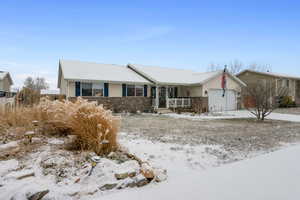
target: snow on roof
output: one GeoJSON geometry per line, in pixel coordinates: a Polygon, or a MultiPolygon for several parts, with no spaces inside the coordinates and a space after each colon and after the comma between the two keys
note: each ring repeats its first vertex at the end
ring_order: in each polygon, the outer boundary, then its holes
{"type": "Polygon", "coordinates": [[[64,79],[73,80],[85,80],[98,81],[117,82],[140,83],[150,83],[148,81],[131,70],[126,67],[121,65],[109,64],[103,64],[90,62],[86,62],[69,60],[60,60],[60,65],[64,79]]]}
{"type": "Polygon", "coordinates": [[[300,77],[288,75],[288,74],[279,73],[269,72],[263,72],[247,69],[245,70],[244,70],[238,74],[237,75],[237,76],[245,72],[251,72],[260,74],[270,76],[279,77],[292,79],[296,79],[300,80],[300,77]]]}
{"type": "Polygon", "coordinates": [[[0,80],[2,80],[7,76],[8,72],[0,71],[0,80]]]}
{"type": "Polygon", "coordinates": [[[223,71],[218,71],[202,73],[190,70],[167,68],[155,66],[149,66],[138,64],[129,64],[128,66],[139,72],[143,75],[147,77],[154,82],[158,83],[179,84],[193,84],[202,83],[211,78],[221,73],[223,71]]]}
{"type": "MultiPolygon", "coordinates": [[[[197,72],[189,70],[179,69],[170,68],[166,68],[154,66],[148,66],[137,64],[130,64],[127,66],[138,72],[144,76],[157,83],[176,84],[188,85],[191,84],[202,84],[223,73],[223,70],[219,70],[210,72],[197,72]]],[[[230,76],[242,85],[246,86],[245,85],[241,80],[234,76],[230,74],[230,76]]]]}

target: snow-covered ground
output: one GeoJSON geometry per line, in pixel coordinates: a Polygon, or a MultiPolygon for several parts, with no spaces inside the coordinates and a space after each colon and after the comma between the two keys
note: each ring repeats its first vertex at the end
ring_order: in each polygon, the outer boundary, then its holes
{"type": "MultiPolygon", "coordinates": [[[[115,173],[119,171],[131,169],[136,170],[136,163],[126,162],[121,166],[116,161],[101,157],[101,161],[96,167],[92,176],[86,176],[90,169],[90,163],[85,160],[86,154],[66,151],[63,147],[65,142],[64,138],[45,138],[41,147],[34,152],[21,158],[0,161],[0,200],[15,198],[19,200],[26,200],[28,195],[43,190],[49,190],[49,193],[45,196],[44,200],[95,199],[115,200],[120,199],[170,199],[175,200],[180,199],[204,199],[208,200],[227,199],[233,200],[238,199],[248,200],[257,199],[298,199],[300,192],[299,188],[300,184],[299,178],[300,172],[299,164],[300,146],[291,146],[291,142],[284,137],[277,133],[277,137],[271,137],[267,134],[262,137],[244,134],[240,134],[244,125],[248,129],[253,126],[257,129],[254,123],[244,124],[241,120],[237,124],[242,128],[230,128],[225,135],[215,134],[210,137],[216,141],[216,143],[200,142],[209,136],[199,132],[193,134],[204,135],[199,138],[192,135],[191,129],[185,134],[167,134],[169,128],[163,129],[162,124],[156,124],[162,131],[153,139],[149,139],[144,132],[159,132],[159,128],[141,129],[135,124],[145,121],[154,123],[158,121],[150,121],[149,117],[129,118],[122,122],[127,126],[133,126],[134,135],[130,130],[119,133],[119,141],[122,146],[155,168],[167,170],[167,180],[159,183],[154,182],[142,187],[125,188],[103,191],[99,188],[108,183],[116,184],[115,173]],[[236,151],[240,148],[225,148],[227,144],[221,141],[232,138],[229,143],[234,144],[244,143],[255,148],[250,147],[251,151],[236,151]],[[274,145],[257,148],[255,146],[263,146],[260,142],[266,142],[270,137],[274,145]],[[186,142],[175,142],[166,138],[174,137],[186,142]],[[288,142],[278,146],[275,142],[286,141],[288,142]],[[253,145],[253,139],[259,141],[258,145],[253,145]],[[283,148],[278,151],[266,154],[279,148],[283,148]],[[218,135],[223,140],[217,140],[218,135]],[[232,132],[237,130],[239,134],[232,132]]],[[[246,111],[238,111],[236,112],[228,112],[207,116],[203,115],[199,116],[170,114],[157,120],[166,123],[181,121],[173,118],[184,118],[198,125],[198,121],[193,120],[243,118],[253,117],[246,111]]],[[[277,129],[289,138],[296,138],[290,141],[297,141],[297,123],[279,122],[277,121],[271,124],[258,124],[263,127],[276,125],[275,129],[269,132],[274,136],[277,129]]],[[[200,126],[193,126],[203,132],[205,128],[210,129],[215,133],[228,127],[232,127],[232,124],[221,123],[220,120],[207,120],[208,124],[202,121],[200,126]]],[[[274,119],[298,122],[299,116],[273,113],[270,118],[274,119]]],[[[0,151],[17,148],[21,141],[10,141],[9,143],[0,145],[0,151]]],[[[188,127],[194,125],[189,123],[176,131],[181,133],[188,127]]],[[[118,186],[126,185],[128,180],[117,181],[118,186]]]]}
{"type": "Polygon", "coordinates": [[[180,169],[181,166],[173,166],[170,172],[168,181],[156,186],[145,187],[140,190],[129,190],[104,196],[100,199],[107,200],[114,200],[125,199],[136,200],[141,199],[145,200],[162,199],[182,200],[183,199],[196,200],[200,199],[211,200],[241,200],[264,200],[269,199],[276,200],[289,199],[287,200],[299,199],[300,195],[300,183],[299,179],[300,175],[300,159],[298,159],[300,154],[300,146],[295,146],[247,160],[242,161],[203,171],[191,170],[186,171],[180,169]]]}
{"type": "MultiPolygon", "coordinates": [[[[177,113],[163,114],[170,117],[197,120],[216,119],[227,119],[246,118],[254,118],[254,115],[253,115],[249,112],[245,110],[241,110],[237,111],[230,111],[222,112],[211,114],[194,115],[188,114],[175,114],[177,113]]],[[[299,115],[287,114],[275,113],[271,113],[268,117],[267,115],[267,119],[278,120],[288,121],[295,122],[300,122],[300,117],[299,115]]]]}

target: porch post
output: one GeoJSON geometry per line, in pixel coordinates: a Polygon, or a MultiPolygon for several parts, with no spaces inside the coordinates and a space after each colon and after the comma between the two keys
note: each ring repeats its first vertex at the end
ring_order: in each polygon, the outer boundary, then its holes
{"type": "Polygon", "coordinates": [[[168,87],[169,86],[164,87],[166,88],[166,107],[168,110],[169,106],[169,99],[168,94],[169,96],[168,87]]]}
{"type": "Polygon", "coordinates": [[[158,109],[159,107],[159,87],[160,86],[156,85],[156,93],[155,104],[155,108],[158,109]]]}

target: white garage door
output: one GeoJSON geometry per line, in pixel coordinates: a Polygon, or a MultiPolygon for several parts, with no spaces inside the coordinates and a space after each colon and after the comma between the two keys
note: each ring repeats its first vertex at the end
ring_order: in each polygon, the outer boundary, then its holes
{"type": "Polygon", "coordinates": [[[221,89],[212,89],[208,91],[209,110],[211,112],[228,111],[237,109],[237,101],[236,92],[232,90],[226,90],[224,98],[223,95],[223,90],[221,89]]]}

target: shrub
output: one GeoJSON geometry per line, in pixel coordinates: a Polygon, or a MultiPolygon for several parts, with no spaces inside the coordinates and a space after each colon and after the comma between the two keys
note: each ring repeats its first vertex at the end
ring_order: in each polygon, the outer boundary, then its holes
{"type": "Polygon", "coordinates": [[[281,96],[280,103],[280,107],[291,107],[295,106],[295,102],[291,99],[293,98],[289,96],[283,96],[282,98],[281,96]]]}
{"type": "Polygon", "coordinates": [[[76,102],[72,103],[71,101],[51,101],[46,98],[42,98],[39,104],[29,107],[16,107],[12,112],[0,112],[0,124],[4,126],[23,127],[32,128],[32,121],[35,120],[39,121],[39,125],[43,134],[56,134],[65,135],[69,134],[76,135],[76,138],[73,143],[73,147],[85,150],[92,150],[99,154],[106,154],[117,149],[118,148],[117,139],[117,134],[119,126],[119,118],[113,116],[111,111],[104,109],[102,105],[98,106],[95,102],[89,102],[79,97],[76,102]]]}

